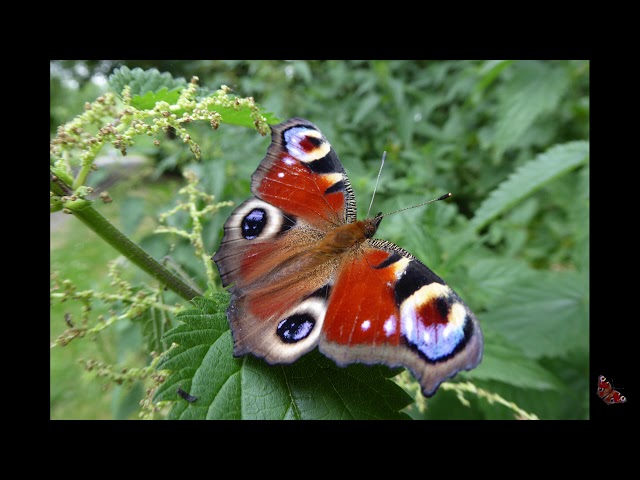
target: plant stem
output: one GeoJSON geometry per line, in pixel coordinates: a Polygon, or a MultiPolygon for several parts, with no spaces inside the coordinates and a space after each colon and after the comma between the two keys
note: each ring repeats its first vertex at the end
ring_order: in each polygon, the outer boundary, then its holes
{"type": "Polygon", "coordinates": [[[73,214],[119,252],[132,262],[150,275],[187,300],[191,300],[195,297],[200,296],[200,294],[187,285],[180,279],[164,267],[117,229],[105,218],[89,204],[79,209],[72,209],[73,214]]]}

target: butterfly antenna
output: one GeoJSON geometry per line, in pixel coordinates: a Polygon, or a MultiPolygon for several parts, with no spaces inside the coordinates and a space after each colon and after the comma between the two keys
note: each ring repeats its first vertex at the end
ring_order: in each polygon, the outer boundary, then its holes
{"type": "Polygon", "coordinates": [[[413,206],[400,209],[383,215],[380,215],[380,217],[384,217],[406,210],[419,207],[427,204],[446,199],[452,196],[451,192],[446,194],[441,196],[435,199],[430,200],[413,206]]]}
{"type": "Polygon", "coordinates": [[[623,387],[619,387],[614,385],[614,384],[610,379],[609,381],[613,389],[617,390],[621,390],[625,388],[623,387]]]}
{"type": "Polygon", "coordinates": [[[376,183],[370,204],[367,214],[367,218],[368,218],[370,213],[375,195],[382,170],[386,156],[386,151],[384,151],[382,157],[380,169],[377,178],[376,183]]]}

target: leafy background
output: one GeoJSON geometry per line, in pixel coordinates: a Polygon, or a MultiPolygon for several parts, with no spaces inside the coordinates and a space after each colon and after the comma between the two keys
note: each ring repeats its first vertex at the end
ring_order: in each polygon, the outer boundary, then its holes
{"type": "MultiPolygon", "coordinates": [[[[456,377],[496,394],[543,419],[583,419],[589,416],[589,61],[56,61],[51,63],[50,136],[58,126],[82,112],[83,105],[107,90],[106,77],[122,65],[171,73],[175,86],[197,74],[202,87],[212,92],[225,83],[239,96],[252,96],[273,121],[300,115],[318,125],[336,149],[355,189],[360,217],[365,215],[382,153],[387,150],[387,161],[376,197],[376,209],[387,213],[452,191],[452,199],[392,216],[381,225],[378,236],[403,246],[445,279],[475,311],[485,332],[485,355],[479,368],[456,377]]],[[[223,316],[224,295],[188,307],[173,323],[178,328],[161,339],[151,334],[144,319],[122,321],[92,341],[82,340],[51,351],[50,418],[136,418],[145,389],[141,381],[122,386],[98,378],[85,368],[87,357],[112,365],[141,366],[148,364],[150,350],[163,350],[177,334],[182,343],[162,361],[175,372],[201,361],[198,371],[173,375],[158,390],[156,399],[176,400],[176,385],[199,397],[198,403],[175,402],[169,418],[306,418],[305,411],[317,418],[423,418],[514,419],[514,411],[482,396],[466,395],[469,405],[460,402],[455,391],[442,389],[426,403],[401,381],[411,396],[398,391],[388,379],[397,371],[355,365],[342,370],[314,352],[287,370],[269,367],[254,359],[232,359],[223,316]],[[216,398],[206,398],[219,367],[209,371],[205,356],[179,360],[219,341],[229,393],[223,408],[216,412],[216,398]],[[321,371],[326,387],[302,388],[297,396],[279,388],[300,373],[302,379],[321,371]],[[335,403],[324,395],[335,383],[356,393],[335,403]],[[259,404],[265,388],[290,395],[277,404],[259,404]],[[204,320],[208,336],[186,344],[187,334],[204,320]],[[372,415],[366,400],[389,407],[372,415]],[[372,382],[358,388],[362,374],[372,382]]],[[[158,213],[173,207],[184,168],[197,172],[201,187],[219,200],[243,201],[249,194],[250,176],[265,153],[270,139],[231,122],[213,132],[208,125],[191,125],[188,130],[204,154],[199,163],[182,143],[164,139],[159,149],[145,138],[129,149],[128,158],[142,157],[148,167],[134,174],[98,171],[90,178],[98,185],[108,184],[114,202],[100,208],[110,219],[158,259],[167,254],[204,288],[204,267],[194,257],[188,244],[152,233],[158,213]]],[[[106,261],[117,256],[96,237],[58,212],[51,216],[51,268],[85,288],[108,289],[106,261]]],[[[212,254],[219,244],[225,211],[205,224],[206,247],[212,254]]],[[[52,305],[51,338],[64,329],[64,314],[79,315],[72,306],[52,305]]],[[[143,274],[125,267],[126,278],[142,283],[149,281],[143,274]]],[[[163,86],[162,77],[149,88],[163,86]]]]}

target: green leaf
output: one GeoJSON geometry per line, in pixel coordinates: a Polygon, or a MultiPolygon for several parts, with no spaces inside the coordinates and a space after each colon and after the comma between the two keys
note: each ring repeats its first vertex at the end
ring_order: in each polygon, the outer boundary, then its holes
{"type": "Polygon", "coordinates": [[[410,417],[399,411],[411,403],[411,397],[389,379],[396,372],[380,366],[351,365],[342,369],[315,350],[305,355],[292,365],[271,365],[252,356],[233,358],[232,338],[225,314],[229,295],[216,294],[209,298],[194,298],[195,308],[184,311],[175,317],[184,323],[166,333],[165,342],[178,344],[159,362],[158,369],[172,370],[171,374],[156,392],[155,401],[176,400],[170,414],[172,419],[405,419],[410,417]],[[179,387],[198,399],[190,404],[176,394],[179,387]]]}
{"type": "MultiPolygon", "coordinates": [[[[220,104],[216,104],[209,107],[209,110],[218,112],[222,117],[222,122],[251,128],[255,128],[254,121],[251,116],[252,110],[241,105],[225,106],[220,104]]],[[[210,89],[204,86],[199,86],[196,95],[196,100],[200,102],[207,97],[215,97],[220,96],[220,91],[210,89]]],[[[280,118],[272,112],[260,109],[260,115],[265,118],[267,123],[271,125],[282,122],[280,118]]],[[[237,95],[229,94],[224,94],[230,99],[239,98],[237,95]]],[[[182,110],[176,110],[175,113],[180,114],[182,110]]]]}
{"type": "MultiPolygon", "coordinates": [[[[242,108],[226,107],[221,105],[210,107],[210,110],[214,110],[220,114],[222,118],[222,122],[230,124],[242,126],[250,128],[255,128],[254,121],[251,116],[252,111],[248,108],[242,108]]],[[[274,124],[279,122],[278,118],[271,112],[261,112],[259,113],[266,118],[267,123],[274,124]]]]}
{"type": "Polygon", "coordinates": [[[474,217],[471,221],[471,225],[476,231],[481,229],[494,218],[508,210],[538,189],[582,164],[587,162],[589,155],[589,143],[585,141],[576,141],[555,146],[520,167],[495,189],[477,210],[474,217]]]}
{"type": "Polygon", "coordinates": [[[155,68],[144,70],[140,68],[129,69],[128,67],[124,66],[114,70],[109,77],[108,83],[110,88],[120,96],[125,86],[129,85],[132,97],[137,96],[143,97],[148,92],[154,92],[179,90],[187,86],[187,81],[183,78],[174,79],[172,75],[167,72],[161,73],[155,68]]]}
{"type": "Polygon", "coordinates": [[[153,109],[157,102],[164,101],[170,104],[176,104],[184,87],[168,90],[165,86],[163,88],[155,92],[149,91],[142,95],[132,95],[131,105],[139,109],[153,109]]]}
{"type": "Polygon", "coordinates": [[[477,299],[487,306],[493,305],[504,296],[504,292],[510,288],[513,283],[524,278],[535,275],[536,271],[530,268],[525,261],[511,258],[493,258],[489,257],[475,260],[469,268],[468,274],[470,286],[476,293],[477,299]]]}
{"type": "Polygon", "coordinates": [[[571,250],[571,256],[577,268],[583,271],[589,271],[590,219],[589,196],[589,165],[586,166],[580,170],[574,184],[576,188],[573,197],[567,202],[568,218],[568,224],[572,225],[575,244],[571,250]]]}
{"type": "Polygon", "coordinates": [[[498,76],[503,70],[514,62],[513,60],[488,60],[479,68],[478,73],[479,79],[474,89],[473,95],[475,96],[475,100],[479,99],[479,94],[495,81],[498,76]]]}
{"type": "MultiPolygon", "coordinates": [[[[139,68],[130,69],[124,66],[112,72],[109,78],[109,87],[121,96],[124,87],[128,85],[131,90],[131,105],[139,109],[153,109],[157,102],[164,101],[172,105],[176,104],[183,89],[188,85],[184,78],[174,79],[170,73],[161,73],[155,69],[143,70],[139,68]]],[[[239,106],[230,106],[216,105],[209,108],[221,114],[223,122],[251,128],[255,127],[254,121],[251,115],[252,111],[248,108],[243,108],[239,106]]],[[[202,86],[195,96],[200,100],[205,96],[213,96],[218,94],[202,86]]],[[[266,119],[267,123],[272,124],[278,123],[278,119],[272,112],[260,112],[266,119]]],[[[182,110],[178,109],[172,112],[178,115],[183,114],[182,110]]]]}
{"type": "Polygon", "coordinates": [[[571,272],[541,272],[536,275],[514,283],[505,291],[501,299],[496,299],[496,306],[482,316],[483,325],[499,333],[523,351],[525,355],[532,358],[566,356],[573,350],[588,350],[589,318],[588,277],[585,273],[571,272]]]}
{"type": "MultiPolygon", "coordinates": [[[[532,359],[525,356],[514,346],[507,343],[492,331],[485,329],[485,345],[482,362],[478,368],[464,374],[471,379],[500,381],[518,387],[539,390],[558,389],[561,385],[559,379],[532,359]]],[[[482,322],[485,316],[481,316],[482,322]]]]}
{"type": "Polygon", "coordinates": [[[514,146],[541,114],[552,111],[558,104],[570,85],[570,78],[566,68],[559,66],[555,66],[547,62],[529,61],[516,62],[512,67],[513,77],[503,88],[501,95],[501,102],[498,109],[493,142],[496,148],[496,153],[499,158],[508,147],[514,146]]]}
{"type": "Polygon", "coordinates": [[[306,84],[311,83],[313,79],[311,69],[310,69],[307,61],[296,60],[292,62],[293,68],[297,76],[301,78],[306,84]]]}
{"type": "Polygon", "coordinates": [[[363,120],[367,116],[377,107],[380,101],[380,97],[376,94],[370,94],[362,100],[359,107],[356,111],[353,116],[353,123],[357,124],[363,120]]]}
{"type": "Polygon", "coordinates": [[[163,334],[170,328],[170,318],[168,313],[161,310],[151,308],[144,311],[141,315],[137,315],[131,322],[139,324],[143,339],[146,344],[149,351],[162,352],[168,349],[169,345],[162,341],[163,334]]]}
{"type": "Polygon", "coordinates": [[[182,78],[174,79],[171,74],[166,72],[161,74],[157,69],[143,70],[137,67],[132,70],[124,66],[112,72],[109,78],[109,86],[116,94],[121,95],[124,88],[128,85],[131,90],[131,105],[139,109],[152,109],[158,101],[164,101],[170,104],[175,104],[179,98],[181,91],[187,86],[187,82],[182,78]]]}

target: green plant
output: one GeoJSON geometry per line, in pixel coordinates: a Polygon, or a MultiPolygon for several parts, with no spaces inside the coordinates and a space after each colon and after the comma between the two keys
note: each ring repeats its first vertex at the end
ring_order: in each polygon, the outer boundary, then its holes
{"type": "MultiPolygon", "coordinates": [[[[80,307],[54,341],[55,349],[84,336],[103,340],[121,324],[143,334],[136,368],[129,357],[117,365],[85,358],[82,365],[116,384],[145,384],[143,416],[179,418],[404,418],[559,418],[586,418],[588,409],[588,107],[588,61],[529,62],[397,62],[191,62],[194,73],[234,82],[238,91],[251,94],[282,118],[302,115],[320,126],[345,164],[362,210],[367,207],[378,157],[386,149],[389,159],[375,201],[381,211],[392,211],[452,190],[453,200],[386,219],[378,235],[399,244],[426,263],[456,289],[477,314],[486,336],[485,356],[480,366],[447,382],[434,398],[424,401],[408,376],[385,368],[354,365],[342,370],[314,351],[292,366],[272,367],[252,357],[234,360],[224,313],[226,298],[210,260],[228,211],[219,199],[240,201],[248,196],[249,177],[266,149],[233,125],[256,128],[263,135],[277,118],[258,109],[251,99],[233,97],[227,88],[215,91],[154,71],[120,69],[110,77],[114,93],[105,93],[79,117],[60,128],[52,142],[52,212],[68,211],[103,236],[156,280],[150,283],[119,264],[111,266],[112,290],[74,288],[77,282],[53,277],[52,303],[55,310],[62,300],[78,302],[80,307]],[[123,153],[159,150],[164,154],[155,162],[153,178],[161,181],[160,172],[183,171],[186,182],[168,205],[162,205],[164,225],[131,245],[113,232],[91,202],[95,159],[107,144],[123,153]],[[169,254],[174,271],[136,251],[137,242],[156,258],[169,254]],[[307,380],[322,371],[322,384],[312,391],[307,380]],[[199,399],[192,404],[177,394],[178,387],[199,399]],[[223,125],[212,141],[206,130],[223,125]]],[[[126,202],[127,220],[146,201],[126,202]]]]}

